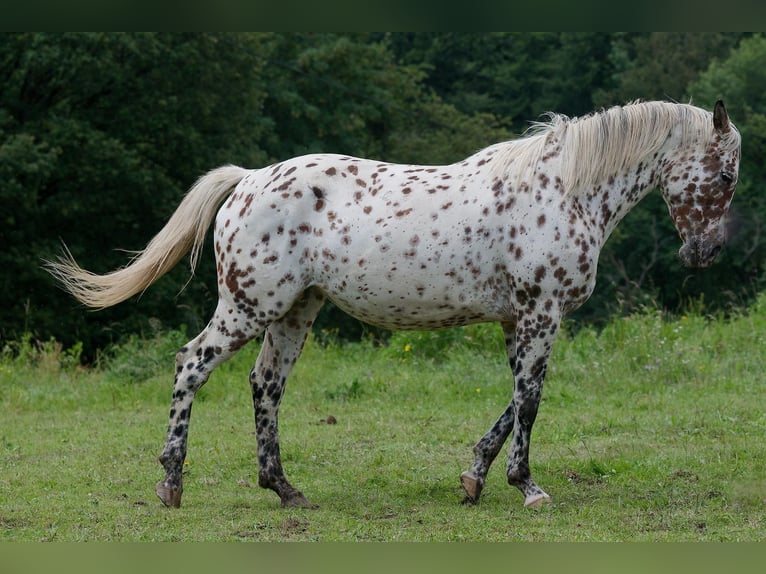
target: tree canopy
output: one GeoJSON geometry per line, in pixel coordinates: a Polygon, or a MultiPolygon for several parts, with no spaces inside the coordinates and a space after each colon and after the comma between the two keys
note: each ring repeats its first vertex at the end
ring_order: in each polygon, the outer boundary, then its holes
{"type": "MultiPolygon", "coordinates": [[[[676,264],[677,238],[658,193],[652,195],[620,225],[602,255],[599,284],[591,300],[576,316],[577,321],[599,321],[614,312],[651,301],[673,311],[701,298],[713,310],[746,303],[762,286],[765,248],[761,223],[766,207],[757,189],[762,176],[761,148],[766,144],[763,60],[766,42],[761,35],[724,33],[548,33],[389,33],[385,34],[273,33],[25,33],[0,35],[0,297],[0,339],[9,340],[28,332],[41,339],[53,337],[68,345],[81,341],[89,354],[127,334],[186,324],[193,331],[204,325],[217,299],[213,265],[200,264],[199,276],[189,283],[189,270],[181,265],[137,299],[106,311],[87,312],[57,288],[39,263],[59,253],[62,239],[82,266],[101,273],[122,265],[158,231],[194,180],[205,171],[228,162],[255,168],[307,152],[335,152],[393,161],[435,164],[453,162],[489,144],[518,135],[547,110],[574,116],[635,99],[689,100],[708,109],[722,96],[743,137],[743,161],[731,226],[731,243],[715,267],[692,273],[676,264]]],[[[359,333],[359,327],[330,310],[321,325],[359,333]]]]}

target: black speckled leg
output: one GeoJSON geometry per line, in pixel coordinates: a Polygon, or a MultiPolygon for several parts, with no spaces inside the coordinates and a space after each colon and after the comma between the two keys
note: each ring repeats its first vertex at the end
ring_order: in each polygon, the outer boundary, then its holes
{"type": "Polygon", "coordinates": [[[283,318],[269,326],[264,337],[264,343],[257,361],[250,374],[250,382],[254,406],[259,469],[258,482],[260,486],[275,491],[280,498],[283,507],[314,507],[303,494],[289,483],[282,468],[279,442],[278,413],[288,375],[300,354],[311,326],[324,301],[324,297],[319,291],[311,290],[304,294],[283,318]]]}
{"type": "Polygon", "coordinates": [[[524,505],[528,507],[536,506],[550,498],[532,479],[529,463],[529,450],[532,430],[539,407],[548,360],[560,322],[558,316],[537,312],[525,317],[517,324],[516,361],[513,367],[515,382],[513,401],[516,407],[507,472],[507,477],[509,484],[518,488],[525,497],[524,505]]]}
{"type": "MultiPolygon", "coordinates": [[[[515,416],[515,405],[513,399],[506,409],[490,429],[474,446],[474,461],[470,470],[461,474],[461,483],[466,495],[463,501],[464,504],[474,504],[478,502],[490,467],[502,448],[513,428],[515,416]]],[[[515,325],[511,323],[504,323],[503,326],[506,348],[511,368],[515,365],[516,343],[515,325]]]]}
{"type": "Polygon", "coordinates": [[[255,328],[245,330],[232,328],[232,325],[247,323],[241,319],[224,304],[219,302],[214,318],[202,332],[179,351],[176,356],[176,371],[166,440],[163,451],[159,459],[165,470],[165,479],[156,484],[156,494],[167,507],[180,507],[183,490],[182,472],[187,450],[187,442],[192,406],[196,392],[205,384],[214,368],[231,356],[248,341],[257,335],[259,330],[255,328]]]}

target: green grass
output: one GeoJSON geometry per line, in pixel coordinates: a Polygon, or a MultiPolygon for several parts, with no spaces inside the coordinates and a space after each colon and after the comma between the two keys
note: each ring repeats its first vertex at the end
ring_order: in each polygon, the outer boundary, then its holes
{"type": "Polygon", "coordinates": [[[747,313],[727,320],[690,316],[670,321],[653,312],[613,321],[600,333],[588,329],[560,338],[553,352],[531,451],[532,474],[553,500],[539,509],[524,509],[521,494],[504,482],[505,449],[491,470],[480,505],[461,506],[460,472],[470,467],[472,444],[488,429],[507,404],[511,385],[499,329],[489,325],[432,333],[397,333],[385,348],[366,344],[322,346],[311,339],[289,382],[280,417],[283,461],[289,479],[320,507],[316,510],[282,510],[274,493],[256,487],[254,428],[247,376],[258,349],[250,346],[216,371],[197,397],[191,426],[183,505],[178,511],[164,508],[154,495],[154,483],[164,475],[156,459],[162,447],[171,390],[174,348],[185,338],[177,333],[127,343],[95,370],[76,367],[76,350],[66,353],[54,344],[21,344],[0,358],[0,540],[335,541],[766,541],[766,394],[764,387],[765,298],[747,313]]]}

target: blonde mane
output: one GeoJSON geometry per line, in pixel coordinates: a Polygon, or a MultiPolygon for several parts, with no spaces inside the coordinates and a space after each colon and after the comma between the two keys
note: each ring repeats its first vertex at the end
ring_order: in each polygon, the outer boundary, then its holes
{"type": "MultiPolygon", "coordinates": [[[[498,150],[493,162],[493,176],[502,178],[510,177],[515,181],[514,188],[518,189],[529,182],[544,154],[554,146],[559,146],[562,165],[560,176],[567,194],[594,185],[610,175],[618,173],[652,155],[663,145],[674,129],[680,130],[681,146],[708,143],[714,136],[712,113],[691,105],[657,101],[652,102],[635,102],[622,106],[617,106],[581,117],[572,118],[559,114],[549,113],[547,122],[534,122],[520,139],[497,144],[498,150]],[[509,173],[513,164],[515,174],[509,173]]],[[[740,146],[740,137],[733,125],[724,144],[729,150],[740,146]]]]}

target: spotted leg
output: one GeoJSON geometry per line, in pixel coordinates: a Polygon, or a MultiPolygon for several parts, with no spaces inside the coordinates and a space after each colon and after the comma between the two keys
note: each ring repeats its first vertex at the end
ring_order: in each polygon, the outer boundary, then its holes
{"type": "Polygon", "coordinates": [[[517,323],[517,345],[516,360],[513,369],[515,381],[513,401],[515,405],[515,417],[510,451],[507,469],[507,477],[509,484],[518,488],[525,497],[524,505],[528,507],[537,506],[550,497],[532,479],[529,464],[529,450],[532,427],[535,421],[542,393],[543,383],[547,367],[547,363],[560,322],[558,317],[539,313],[526,316],[517,323]]]}
{"type": "Polygon", "coordinates": [[[166,442],[159,459],[165,470],[165,479],[156,484],[156,494],[167,507],[180,507],[183,489],[182,472],[187,450],[187,438],[192,406],[195,395],[208,379],[213,369],[232,355],[248,341],[257,335],[260,329],[250,329],[246,334],[242,329],[248,323],[243,316],[240,321],[236,311],[232,310],[224,303],[220,302],[213,318],[206,328],[194,339],[178,351],[176,358],[176,370],[166,442]],[[236,329],[232,328],[235,324],[242,327],[236,329]]]}
{"type": "MultiPolygon", "coordinates": [[[[474,504],[478,502],[490,467],[495,459],[513,428],[515,417],[515,404],[512,399],[510,404],[490,429],[474,446],[474,461],[470,470],[462,473],[461,477],[461,483],[466,495],[463,503],[474,504]]],[[[506,348],[511,368],[515,367],[516,347],[515,324],[507,323],[503,325],[506,348]]]]}
{"type": "Polygon", "coordinates": [[[310,328],[324,301],[324,297],[318,290],[309,290],[298,300],[284,317],[268,327],[260,354],[250,374],[250,382],[254,405],[259,470],[258,482],[261,487],[271,489],[279,496],[283,507],[314,507],[303,494],[289,483],[283,471],[280,453],[278,425],[278,412],[288,375],[300,354],[310,328]]]}

